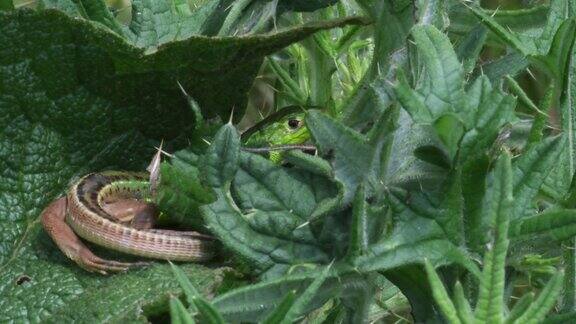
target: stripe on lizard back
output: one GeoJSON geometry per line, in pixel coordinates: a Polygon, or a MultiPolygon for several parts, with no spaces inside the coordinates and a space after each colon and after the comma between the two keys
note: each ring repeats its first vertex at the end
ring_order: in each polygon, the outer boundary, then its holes
{"type": "Polygon", "coordinates": [[[110,171],[106,171],[98,173],[92,173],[83,177],[75,183],[70,191],[76,193],[76,197],[68,197],[73,201],[77,200],[81,204],[91,211],[113,221],[115,218],[104,211],[101,206],[106,199],[112,197],[115,199],[131,199],[129,198],[144,200],[149,198],[148,177],[145,173],[110,171]]]}

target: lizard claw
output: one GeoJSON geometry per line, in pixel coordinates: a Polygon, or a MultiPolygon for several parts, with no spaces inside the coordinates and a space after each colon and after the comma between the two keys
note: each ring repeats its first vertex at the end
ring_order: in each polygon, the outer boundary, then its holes
{"type": "Polygon", "coordinates": [[[109,272],[122,272],[126,271],[131,268],[147,266],[151,264],[150,262],[135,262],[131,263],[127,262],[122,262],[111,260],[103,259],[95,255],[88,249],[83,249],[79,254],[78,258],[74,260],[80,265],[80,266],[88,271],[93,272],[97,272],[105,275],[109,272]]]}

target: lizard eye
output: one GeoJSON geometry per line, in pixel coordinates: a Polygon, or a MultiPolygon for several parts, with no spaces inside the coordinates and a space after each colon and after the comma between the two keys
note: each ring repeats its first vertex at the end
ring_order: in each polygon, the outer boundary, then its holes
{"type": "Polygon", "coordinates": [[[288,126],[293,130],[299,128],[301,124],[301,121],[297,119],[290,119],[288,122],[288,126]]]}

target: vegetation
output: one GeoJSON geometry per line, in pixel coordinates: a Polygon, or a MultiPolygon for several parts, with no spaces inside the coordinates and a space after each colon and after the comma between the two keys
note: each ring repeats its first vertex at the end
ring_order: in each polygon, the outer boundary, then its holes
{"type": "MultiPolygon", "coordinates": [[[[507,1],[501,9],[479,1],[433,0],[225,0],[99,1],[41,0],[31,3],[0,1],[0,310],[0,322],[160,322],[169,318],[175,323],[276,322],[348,323],[379,322],[518,323],[570,322],[576,318],[576,142],[574,40],[576,36],[576,1],[507,1]],[[69,180],[91,171],[110,169],[144,170],[160,141],[171,155],[162,165],[157,200],[166,224],[208,232],[221,242],[217,258],[207,265],[154,262],[151,266],[108,277],[87,273],[66,259],[42,230],[37,216],[48,203],[65,192],[69,180]],[[317,154],[272,148],[286,144],[317,148],[317,154]]],[[[101,248],[97,254],[123,258],[101,248]]]]}

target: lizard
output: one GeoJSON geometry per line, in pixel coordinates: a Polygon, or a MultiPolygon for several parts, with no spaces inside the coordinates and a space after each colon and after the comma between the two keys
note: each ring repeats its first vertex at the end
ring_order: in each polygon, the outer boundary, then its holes
{"type": "Polygon", "coordinates": [[[132,267],[146,265],[145,261],[130,263],[103,259],[93,254],[78,236],[93,243],[118,251],[138,256],[168,260],[201,262],[209,260],[212,256],[213,237],[199,233],[158,229],[153,228],[158,213],[155,205],[149,201],[149,189],[148,174],[116,171],[106,171],[97,173],[91,173],[72,183],[66,195],[55,200],[42,211],[40,217],[43,227],[62,252],[81,267],[91,272],[107,273],[124,271],[132,267]]]}
{"type": "MultiPolygon", "coordinates": [[[[67,257],[86,270],[103,274],[125,271],[133,267],[147,265],[147,262],[124,262],[109,260],[96,256],[80,238],[113,250],[142,257],[179,261],[202,262],[210,260],[213,255],[214,238],[202,233],[159,229],[154,229],[154,223],[159,214],[151,199],[151,188],[148,174],[117,171],[105,171],[86,175],[71,184],[65,196],[55,199],[41,212],[40,219],[45,230],[59,248],[67,257]]],[[[275,144],[281,145],[302,143],[309,138],[308,132],[303,124],[302,114],[290,114],[273,123],[270,128],[262,129],[243,142],[250,145],[275,144]]],[[[277,162],[281,159],[279,152],[271,152],[270,159],[277,162]]]]}

